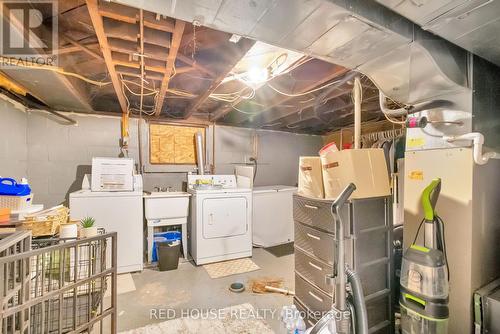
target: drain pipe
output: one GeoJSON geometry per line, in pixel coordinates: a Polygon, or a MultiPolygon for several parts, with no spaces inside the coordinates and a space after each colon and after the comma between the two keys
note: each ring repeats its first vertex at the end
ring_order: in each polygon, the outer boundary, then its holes
{"type": "Polygon", "coordinates": [[[199,176],[200,175],[204,175],[204,166],[203,145],[203,136],[201,132],[197,132],[195,135],[196,149],[197,167],[199,176]]]}
{"type": "Polygon", "coordinates": [[[362,90],[362,86],[358,75],[354,80],[353,92],[354,98],[354,149],[361,149],[361,116],[362,90]]]}
{"type": "Polygon", "coordinates": [[[473,154],[475,163],[479,165],[483,165],[487,163],[491,159],[500,159],[500,154],[496,152],[488,152],[483,154],[483,150],[484,138],[483,134],[475,132],[454,136],[443,136],[443,139],[449,142],[464,140],[468,140],[473,142],[473,154]]]}

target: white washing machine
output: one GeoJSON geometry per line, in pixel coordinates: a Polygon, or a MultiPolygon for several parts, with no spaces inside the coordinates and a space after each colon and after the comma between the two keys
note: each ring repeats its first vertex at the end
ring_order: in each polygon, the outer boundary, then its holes
{"type": "Polygon", "coordinates": [[[188,192],[192,194],[190,211],[191,215],[188,235],[191,255],[198,266],[204,264],[252,256],[252,190],[248,188],[238,188],[235,175],[188,175],[188,192]],[[205,184],[197,187],[197,180],[205,180],[205,184]]]}

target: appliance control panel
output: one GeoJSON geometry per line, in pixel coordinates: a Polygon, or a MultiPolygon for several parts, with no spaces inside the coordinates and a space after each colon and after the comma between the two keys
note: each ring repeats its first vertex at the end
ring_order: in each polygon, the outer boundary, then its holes
{"type": "Polygon", "coordinates": [[[189,174],[187,179],[188,183],[188,188],[193,189],[197,188],[197,187],[201,188],[205,187],[208,188],[213,187],[218,189],[222,188],[223,189],[233,189],[237,188],[236,177],[235,175],[201,175],[189,174]]]}

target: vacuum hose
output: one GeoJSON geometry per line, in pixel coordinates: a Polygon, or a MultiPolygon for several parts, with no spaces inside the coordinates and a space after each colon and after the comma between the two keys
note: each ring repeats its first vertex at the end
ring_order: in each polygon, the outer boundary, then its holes
{"type": "Polygon", "coordinates": [[[366,305],[364,299],[364,295],[360,279],[358,274],[354,271],[347,267],[346,266],[346,271],[347,279],[351,286],[354,308],[356,312],[355,317],[356,321],[356,325],[355,330],[356,334],[368,334],[368,322],[366,305]]]}

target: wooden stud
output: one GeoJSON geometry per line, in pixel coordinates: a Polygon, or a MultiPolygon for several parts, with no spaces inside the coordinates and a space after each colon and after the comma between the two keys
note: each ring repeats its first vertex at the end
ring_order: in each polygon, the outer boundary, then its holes
{"type": "Polygon", "coordinates": [[[103,19],[98,11],[98,7],[97,0],[86,0],[88,10],[98,39],[105,62],[107,68],[122,111],[124,113],[128,112],[127,104],[124,93],[121,86],[121,83],[116,72],[110,50],[108,44],[107,37],[105,34],[103,24],[103,19]]]}
{"type": "Polygon", "coordinates": [[[169,51],[166,68],[166,72],[164,76],[161,84],[160,91],[157,98],[154,110],[155,112],[155,116],[160,116],[165,96],[168,89],[169,84],[173,70],[174,70],[175,62],[178,52],[185,26],[185,22],[180,20],[176,20],[175,25],[174,31],[172,35],[171,47],[169,51]]]}

